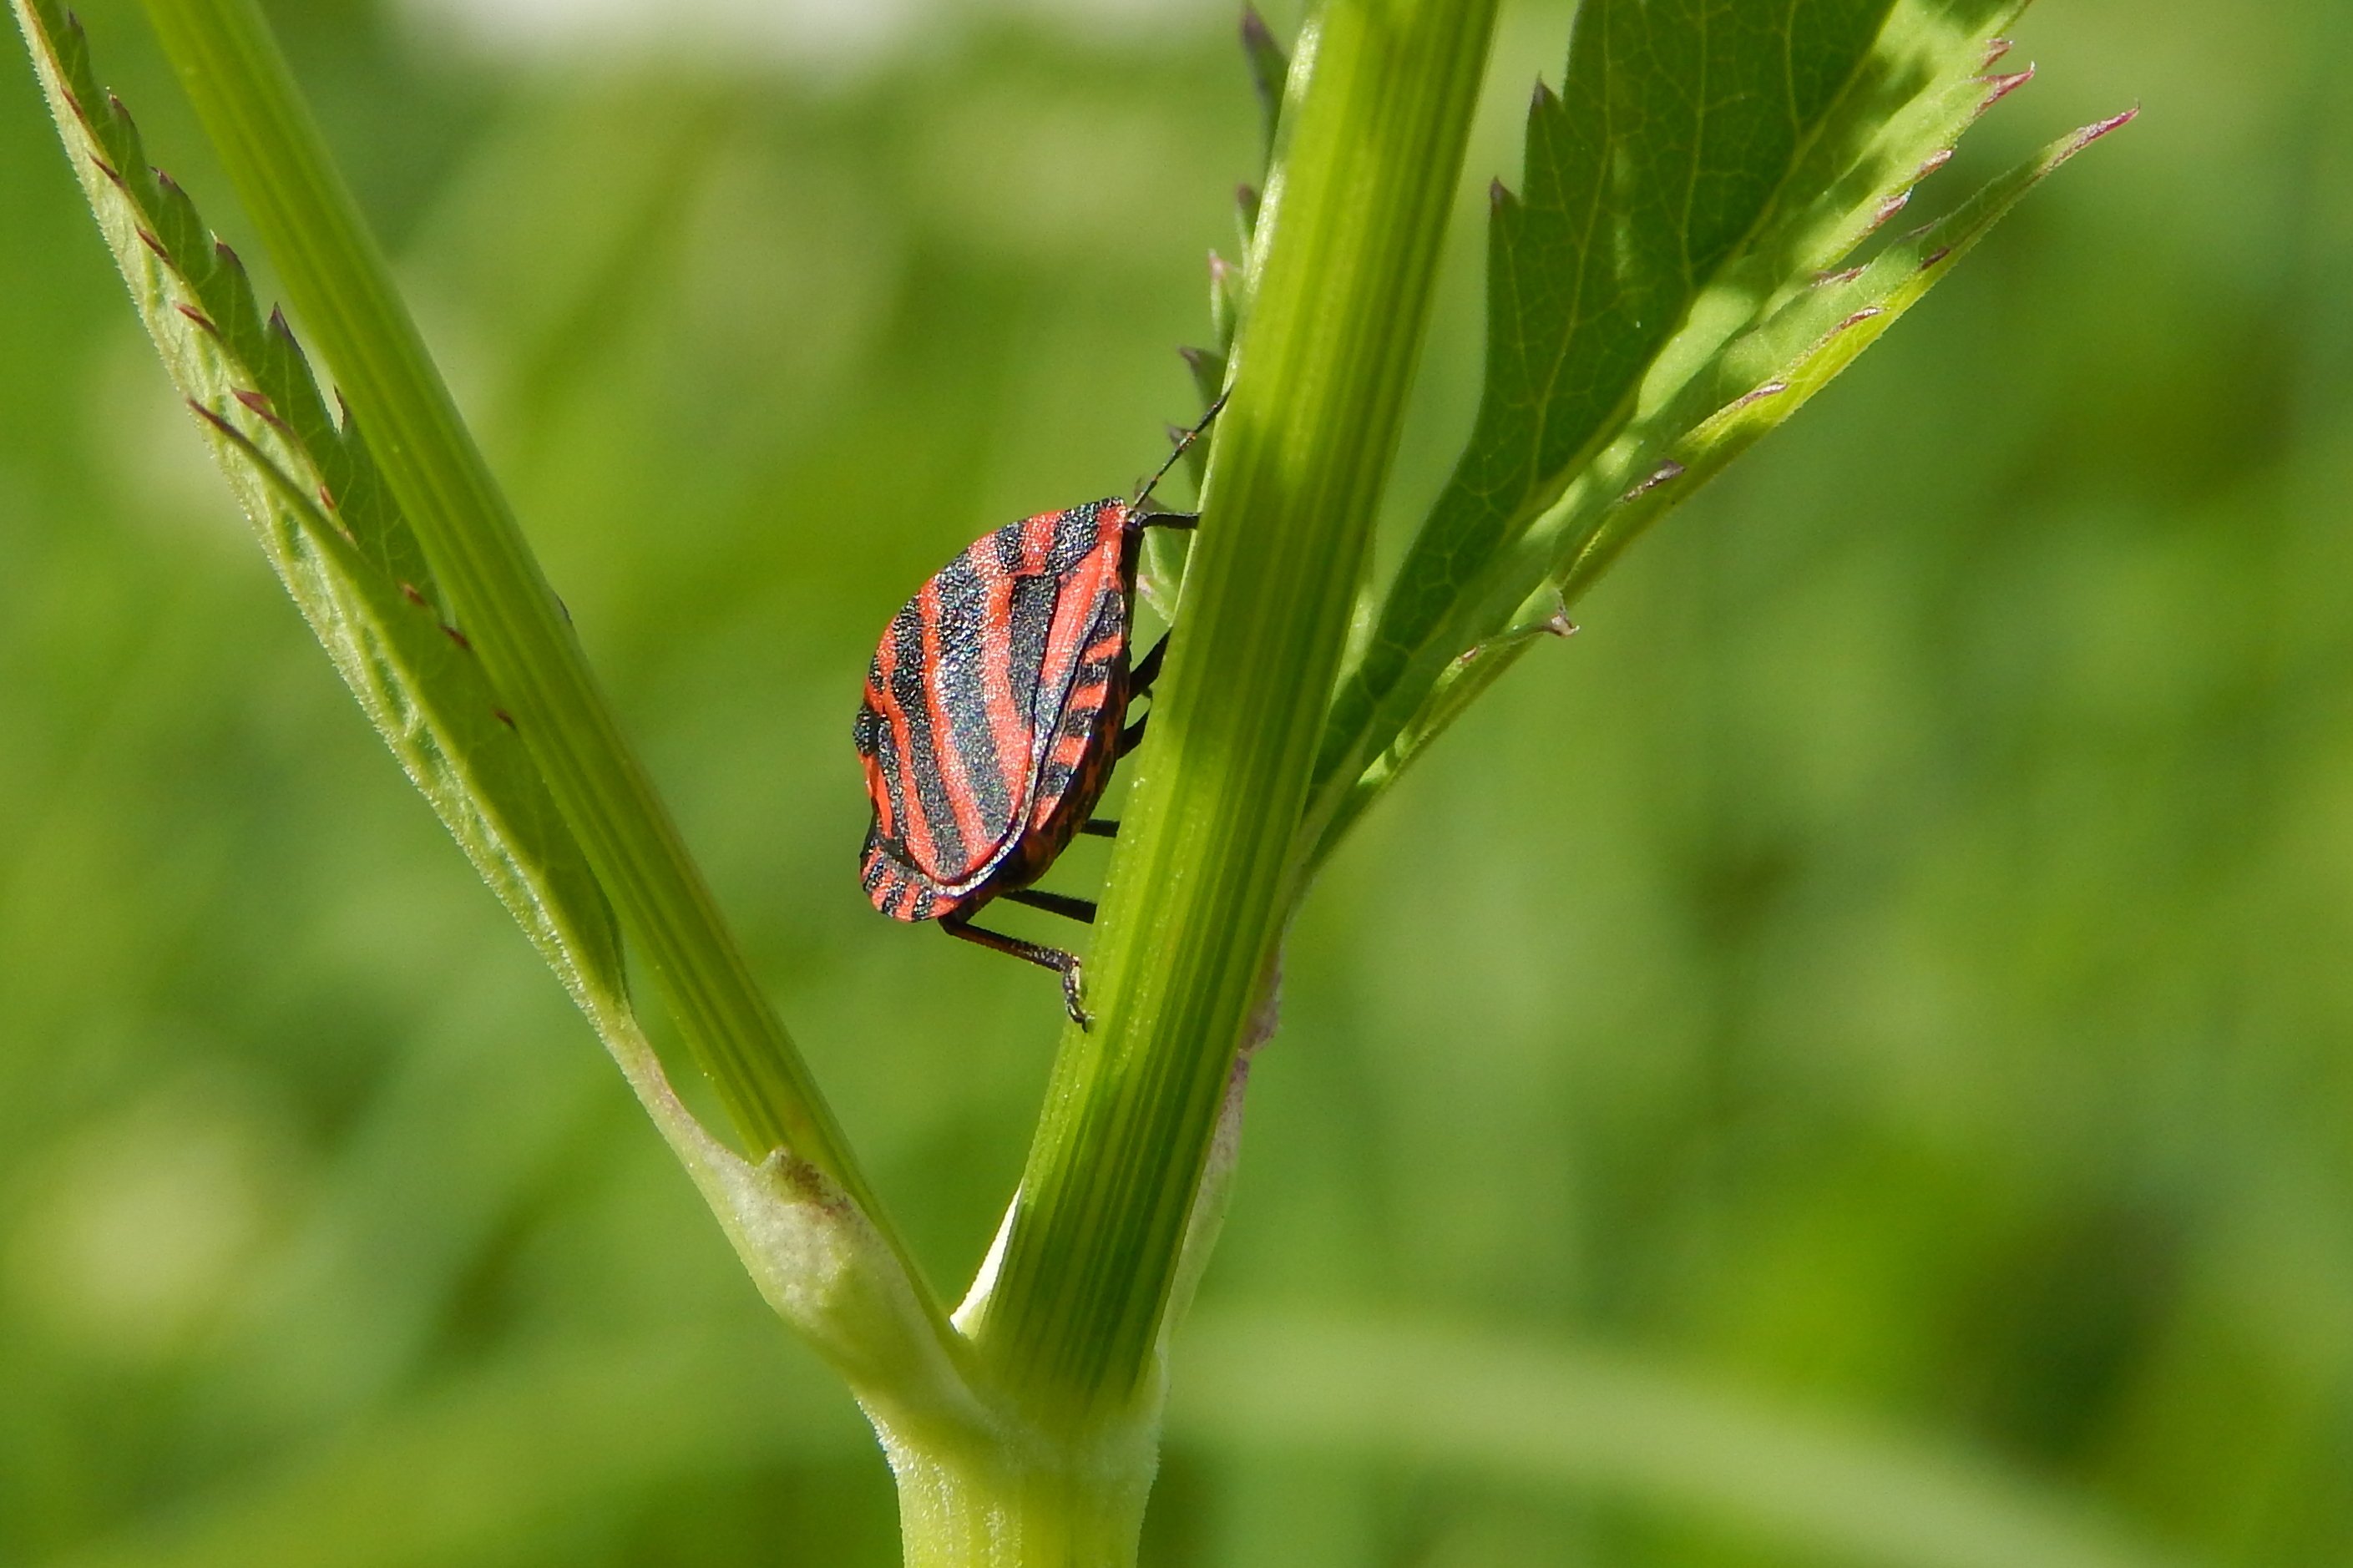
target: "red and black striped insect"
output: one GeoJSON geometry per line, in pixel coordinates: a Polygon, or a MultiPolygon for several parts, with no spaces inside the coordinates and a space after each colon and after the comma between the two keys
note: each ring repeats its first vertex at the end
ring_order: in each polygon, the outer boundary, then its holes
{"type": "Polygon", "coordinates": [[[1058,972],[1070,1017],[1085,1027],[1079,960],[1071,952],[973,927],[972,916],[999,896],[1086,922],[1094,919],[1095,903],[1030,886],[1079,833],[1112,834],[1117,826],[1091,816],[1119,760],[1141,740],[1145,721],[1127,721],[1128,703],[1150,691],[1166,639],[1130,667],[1130,636],[1143,529],[1194,527],[1195,515],[1148,510],[1151,490],[1222,405],[1221,398],[1130,501],[1112,498],[1012,522],[974,542],[935,574],[892,617],[874,655],[853,731],[874,814],[861,858],[862,882],[877,910],[904,922],[936,920],[948,933],[1058,972]]]}

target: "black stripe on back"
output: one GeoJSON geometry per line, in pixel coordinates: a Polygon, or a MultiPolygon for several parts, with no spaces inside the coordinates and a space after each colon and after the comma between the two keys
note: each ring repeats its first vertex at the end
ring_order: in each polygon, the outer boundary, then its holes
{"type": "Polygon", "coordinates": [[[1115,634],[1124,640],[1127,623],[1127,609],[1124,594],[1117,588],[1107,586],[1099,592],[1089,629],[1083,646],[1091,647],[1115,634]]]}
{"type": "Polygon", "coordinates": [[[1013,805],[988,715],[987,682],[990,659],[986,624],[987,588],[967,556],[959,556],[932,580],[937,607],[936,628],[937,662],[932,677],[947,722],[946,741],[961,763],[976,812],[991,844],[1001,841],[1011,824],[1013,805]]]}
{"type": "Polygon", "coordinates": [[[1022,521],[1001,527],[990,536],[999,568],[1008,575],[1018,574],[1022,570],[1026,551],[1026,524],[1022,521]]]}
{"type": "Polygon", "coordinates": [[[1053,542],[1049,554],[1048,570],[1058,576],[1069,573],[1094,548],[1098,539],[1097,518],[1104,502],[1091,502],[1070,510],[1058,517],[1053,542]]]}
{"type": "MultiPolygon", "coordinates": [[[[925,676],[923,620],[913,602],[893,619],[891,629],[894,655],[890,684],[892,698],[902,715],[909,739],[907,754],[902,760],[905,784],[912,786],[934,846],[934,864],[927,871],[945,870],[952,875],[965,865],[967,858],[941,770],[930,718],[925,676]]],[[[906,820],[900,823],[902,837],[913,837],[906,820]]],[[[894,791],[894,800],[905,797],[894,791]]]]}
{"type": "Polygon", "coordinates": [[[881,773],[886,797],[889,802],[892,826],[894,832],[904,835],[909,818],[909,804],[904,784],[904,772],[896,732],[892,725],[879,718],[873,732],[875,742],[874,761],[881,773]]]}
{"type": "Polygon", "coordinates": [[[1050,577],[1034,574],[1013,582],[1008,623],[1008,681],[1014,710],[1021,715],[1034,740],[1039,726],[1036,705],[1060,585],[1050,577]]]}

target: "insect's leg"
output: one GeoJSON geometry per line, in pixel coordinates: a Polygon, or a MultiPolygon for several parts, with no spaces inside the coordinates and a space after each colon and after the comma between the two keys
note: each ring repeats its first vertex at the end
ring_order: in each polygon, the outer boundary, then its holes
{"type": "Polygon", "coordinates": [[[951,936],[1003,952],[1060,973],[1066,1010],[1070,1017],[1084,1030],[1092,1021],[1081,1004],[1082,972],[1079,958],[1069,952],[992,932],[970,925],[966,918],[952,914],[940,920],[940,927],[951,936]]]}
{"type": "Polygon", "coordinates": [[[1082,834],[1108,837],[1116,837],[1120,825],[1117,821],[1092,817],[1079,829],[1082,834]]]}
{"type": "Polygon", "coordinates": [[[1146,715],[1129,724],[1121,731],[1117,744],[1116,756],[1122,758],[1133,752],[1143,741],[1150,715],[1146,715]]]}
{"type": "Polygon", "coordinates": [[[1147,695],[1161,670],[1168,639],[1166,635],[1134,666],[1129,678],[1128,693],[1130,700],[1147,695]]]}
{"type": "Polygon", "coordinates": [[[1155,512],[1143,517],[1139,525],[1143,527],[1162,527],[1182,531],[1197,530],[1199,521],[1198,513],[1155,512]]]}
{"type": "Polygon", "coordinates": [[[1005,890],[1000,897],[1084,923],[1092,923],[1098,911],[1095,901],[1059,894],[1040,889],[1024,888],[1005,890]]]}

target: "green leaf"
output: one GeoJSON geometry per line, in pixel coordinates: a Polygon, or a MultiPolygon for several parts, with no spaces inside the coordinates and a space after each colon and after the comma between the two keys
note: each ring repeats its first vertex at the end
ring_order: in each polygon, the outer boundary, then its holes
{"type": "MultiPolygon", "coordinates": [[[[1496,642],[1570,576],[1601,516],[1591,505],[1561,510],[1573,490],[1626,478],[1612,498],[1662,464],[1675,442],[1717,408],[1738,350],[1754,360],[1760,331],[1824,296],[1820,280],[1908,201],[1914,184],[1942,165],[1962,132],[2027,75],[1990,73],[2007,46],[1991,35],[2023,7],[2011,0],[1695,0],[1672,5],[1591,0],[1578,11],[1562,92],[1538,89],[1530,110],[1523,194],[1493,188],[1487,386],[1467,449],[1394,581],[1362,657],[1339,687],[1323,742],[1304,843],[1307,865],[1320,859],[1371,795],[1525,647],[1496,642]]],[[[1656,492],[1667,505],[1697,487],[1677,482],[1656,492]]]]}
{"type": "Polygon", "coordinates": [[[147,329],[208,440],[269,562],[378,732],[483,877],[586,1011],[627,1009],[626,984],[615,921],[597,884],[462,632],[454,627],[421,549],[391,498],[355,426],[332,417],[282,316],[262,316],[239,258],[212,237],[185,192],[150,164],[131,116],[98,83],[79,26],[52,0],[19,0],[18,14],[73,164],[147,329]]]}
{"type": "Polygon", "coordinates": [[[1444,669],[1401,731],[1361,774],[1325,824],[1314,858],[1319,860],[1396,776],[1545,631],[1569,631],[1565,612],[1636,537],[1767,432],[1779,426],[1873,344],[2024,195],[2074,154],[2137,116],[2128,111],[2076,131],[1989,184],[1946,217],[1888,245],[1867,265],[1784,295],[1771,316],[1728,343],[1678,386],[1668,404],[1637,420],[1623,438],[1571,485],[1567,496],[1528,529],[1527,555],[1566,564],[1548,570],[1537,597],[1549,616],[1476,643],[1444,669]]]}
{"type": "Polygon", "coordinates": [[[631,1008],[616,921],[595,875],[466,634],[453,624],[425,553],[352,420],[332,417],[282,316],[262,316],[238,258],[212,237],[187,195],[150,164],[129,113],[99,86],[80,28],[53,0],[16,0],[16,11],[71,162],[149,332],[277,573],[363,710],[477,868],[569,989],[726,1232],[765,1297],[843,1373],[877,1418],[899,1431],[967,1430],[981,1419],[958,1364],[961,1351],[895,1245],[833,1174],[786,1148],[748,1162],[709,1133],[674,1093],[631,1008]]]}

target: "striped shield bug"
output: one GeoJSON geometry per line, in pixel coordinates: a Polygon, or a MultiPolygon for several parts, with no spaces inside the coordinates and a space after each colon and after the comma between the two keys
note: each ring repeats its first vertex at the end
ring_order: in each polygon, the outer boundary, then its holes
{"type": "Polygon", "coordinates": [[[1084,1028],[1081,963],[1071,952],[974,927],[973,915],[999,897],[1083,921],[1093,920],[1095,904],[1031,886],[1078,834],[1116,831],[1092,816],[1119,759],[1141,740],[1145,720],[1127,721],[1128,703],[1150,691],[1166,639],[1131,666],[1131,630],[1143,530],[1192,528],[1196,516],[1150,510],[1151,491],[1223,405],[1220,397],[1131,500],[1107,499],[1011,522],[975,542],[930,579],[891,619],[871,661],[853,733],[874,816],[860,858],[862,882],[876,909],[902,921],[937,921],[948,933],[1059,973],[1068,1015],[1084,1028]]]}

